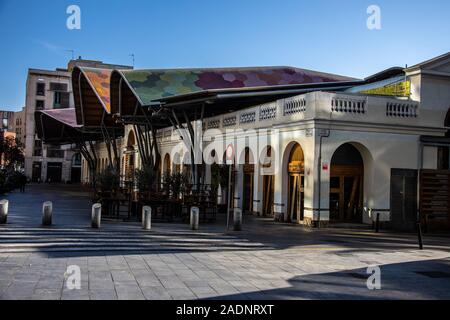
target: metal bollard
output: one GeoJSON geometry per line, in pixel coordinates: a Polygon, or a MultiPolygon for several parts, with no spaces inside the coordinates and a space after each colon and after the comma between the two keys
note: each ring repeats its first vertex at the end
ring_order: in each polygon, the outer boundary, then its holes
{"type": "Polygon", "coordinates": [[[92,210],[91,223],[92,228],[99,229],[101,226],[101,217],[102,205],[99,203],[97,203],[92,206],[92,210]]]}
{"type": "Polygon", "coordinates": [[[7,219],[9,207],[9,201],[7,200],[1,200],[0,203],[0,224],[5,224],[7,223],[7,219]]]}
{"type": "Polygon", "coordinates": [[[52,211],[53,207],[52,202],[48,201],[43,203],[42,216],[42,225],[45,226],[51,226],[52,224],[52,211]]]}
{"type": "Polygon", "coordinates": [[[239,208],[235,208],[234,211],[234,231],[242,231],[242,210],[239,208]]]}
{"type": "Polygon", "coordinates": [[[193,207],[191,208],[190,219],[190,225],[192,230],[198,230],[199,228],[199,208],[197,207],[193,207]]]}
{"type": "Polygon", "coordinates": [[[419,221],[418,220],[417,225],[418,239],[419,245],[419,249],[422,250],[423,250],[423,244],[422,231],[421,222],[419,221]]]}
{"type": "Polygon", "coordinates": [[[380,214],[378,211],[376,218],[375,232],[378,233],[379,233],[380,227],[380,214]]]}
{"type": "Polygon", "coordinates": [[[143,224],[143,229],[147,230],[151,230],[152,208],[148,206],[144,206],[142,212],[143,218],[142,222],[143,224]]]}

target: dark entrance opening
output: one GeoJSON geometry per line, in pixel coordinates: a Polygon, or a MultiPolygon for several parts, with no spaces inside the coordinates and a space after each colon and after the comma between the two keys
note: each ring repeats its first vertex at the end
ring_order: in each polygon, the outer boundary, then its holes
{"type": "Polygon", "coordinates": [[[75,153],[72,158],[71,177],[71,183],[72,183],[76,184],[81,183],[81,154],[79,153],[75,153]]]}
{"type": "Polygon", "coordinates": [[[362,223],[363,203],[363,188],[364,166],[362,157],[359,151],[352,145],[347,143],[337,149],[332,158],[331,164],[330,187],[330,222],[337,222],[362,223]]]}
{"type": "Polygon", "coordinates": [[[253,193],[254,171],[254,165],[250,159],[250,149],[246,147],[245,152],[245,163],[243,167],[243,174],[244,172],[243,181],[243,200],[242,204],[244,213],[251,213],[253,210],[253,193]]]}
{"type": "Polygon", "coordinates": [[[391,169],[391,193],[390,197],[391,217],[391,225],[393,229],[408,231],[413,231],[417,220],[417,186],[418,174],[417,170],[401,169],[391,169]]]}
{"type": "Polygon", "coordinates": [[[304,154],[302,149],[299,144],[295,144],[292,150],[290,155],[288,167],[289,182],[288,188],[289,192],[288,211],[288,220],[291,222],[299,222],[304,220],[304,181],[305,183],[304,174],[304,154]]]}
{"type": "Polygon", "coordinates": [[[50,183],[61,183],[62,179],[62,163],[58,162],[49,162],[47,165],[47,182],[50,183]]]}
{"type": "MultiPolygon", "coordinates": [[[[274,203],[274,175],[270,174],[265,174],[263,177],[263,198],[262,215],[270,217],[274,215],[273,207],[274,203]]],[[[269,171],[273,163],[272,158],[272,149],[269,145],[266,152],[266,159],[263,164],[263,171],[269,171]]]]}
{"type": "Polygon", "coordinates": [[[41,182],[42,167],[42,163],[40,162],[35,162],[33,163],[32,172],[32,182],[41,182]]]}

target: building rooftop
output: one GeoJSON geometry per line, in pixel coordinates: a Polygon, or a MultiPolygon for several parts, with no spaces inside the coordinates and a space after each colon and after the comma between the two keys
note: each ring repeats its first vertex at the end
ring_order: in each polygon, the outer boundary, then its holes
{"type": "Polygon", "coordinates": [[[118,71],[138,97],[143,105],[148,105],[155,101],[168,97],[190,94],[204,91],[230,89],[267,87],[319,83],[353,81],[357,79],[338,75],[291,67],[281,66],[277,67],[222,68],[188,69],[133,70],[122,70],[118,71]]]}

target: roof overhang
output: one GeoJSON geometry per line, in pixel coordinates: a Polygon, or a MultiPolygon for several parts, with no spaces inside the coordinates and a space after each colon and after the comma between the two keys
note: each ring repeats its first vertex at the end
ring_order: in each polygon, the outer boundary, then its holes
{"type": "Polygon", "coordinates": [[[51,110],[35,111],[35,121],[37,134],[39,138],[43,140],[45,144],[60,145],[75,144],[90,140],[93,141],[101,139],[101,133],[84,132],[82,126],[76,123],[76,118],[75,109],[55,109],[51,110]]]}

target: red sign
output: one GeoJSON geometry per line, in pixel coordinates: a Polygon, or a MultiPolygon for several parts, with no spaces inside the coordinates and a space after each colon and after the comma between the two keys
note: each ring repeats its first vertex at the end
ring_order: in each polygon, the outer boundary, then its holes
{"type": "Polygon", "coordinates": [[[227,162],[231,161],[232,163],[234,156],[234,149],[232,144],[228,145],[228,146],[226,150],[226,158],[227,162]]]}
{"type": "Polygon", "coordinates": [[[328,171],[329,168],[328,163],[323,163],[322,166],[322,170],[324,171],[328,171]]]}

